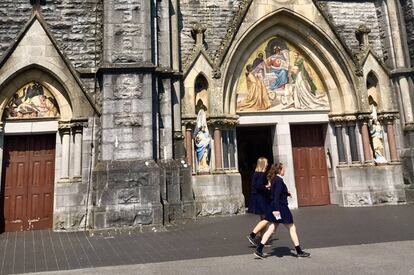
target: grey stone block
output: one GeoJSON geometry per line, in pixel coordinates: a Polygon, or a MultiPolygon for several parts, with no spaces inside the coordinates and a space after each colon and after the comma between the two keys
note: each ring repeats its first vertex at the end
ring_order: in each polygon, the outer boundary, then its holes
{"type": "Polygon", "coordinates": [[[160,199],[160,190],[159,179],[160,169],[154,161],[149,160],[147,161],[116,161],[102,162],[98,163],[94,171],[95,187],[93,192],[94,202],[94,229],[104,228],[143,225],[159,223],[163,223],[163,214],[160,199]]]}

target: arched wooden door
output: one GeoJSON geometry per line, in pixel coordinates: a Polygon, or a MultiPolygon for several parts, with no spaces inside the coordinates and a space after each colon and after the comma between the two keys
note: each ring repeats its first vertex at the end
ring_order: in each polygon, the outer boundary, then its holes
{"type": "Polygon", "coordinates": [[[55,158],[56,134],[49,134],[47,135],[9,136],[5,136],[4,144],[1,197],[2,213],[1,221],[2,225],[2,231],[11,232],[52,228],[53,219],[54,176],[55,164],[55,158]]]}
{"type": "Polygon", "coordinates": [[[311,125],[293,125],[290,127],[291,131],[291,135],[294,165],[295,183],[297,191],[298,201],[298,205],[300,206],[323,205],[330,204],[330,195],[329,191],[326,161],[324,145],[323,125],[319,124],[313,124],[311,125]]]}

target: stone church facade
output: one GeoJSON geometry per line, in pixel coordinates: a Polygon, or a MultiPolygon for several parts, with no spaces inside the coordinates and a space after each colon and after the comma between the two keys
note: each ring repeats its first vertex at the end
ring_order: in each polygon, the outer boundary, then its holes
{"type": "Polygon", "coordinates": [[[243,214],[249,202],[249,182],[257,157],[267,157],[271,163],[282,162],[286,167],[285,180],[293,196],[290,202],[291,207],[336,204],[347,207],[414,202],[414,108],[414,68],[414,9],[412,0],[371,0],[357,2],[318,0],[61,0],[2,0],[0,5],[0,111],[2,119],[0,136],[1,194],[0,232],[52,228],[56,230],[80,230],[164,225],[199,216],[243,214]]]}

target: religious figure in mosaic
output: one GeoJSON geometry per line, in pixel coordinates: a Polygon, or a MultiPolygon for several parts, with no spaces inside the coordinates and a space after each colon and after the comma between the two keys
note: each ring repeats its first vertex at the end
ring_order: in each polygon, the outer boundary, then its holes
{"type": "Polygon", "coordinates": [[[59,116],[59,111],[57,103],[55,99],[50,92],[39,83],[37,82],[32,82],[27,84],[20,89],[12,96],[7,105],[5,109],[4,116],[7,119],[22,119],[45,118],[51,118],[59,116]]]}
{"type": "Polygon", "coordinates": [[[198,164],[198,172],[209,172],[210,169],[209,164],[210,160],[211,142],[211,137],[208,130],[206,119],[206,115],[203,109],[198,112],[196,129],[194,135],[195,144],[198,164]]]}
{"type": "Polygon", "coordinates": [[[266,65],[270,68],[271,72],[275,74],[275,79],[271,82],[270,86],[270,90],[274,90],[276,89],[283,88],[286,86],[284,85],[288,83],[288,60],[289,62],[287,50],[285,50],[282,54],[282,51],[280,47],[276,46],[274,49],[274,54],[269,57],[266,61],[266,65]]]}
{"type": "Polygon", "coordinates": [[[258,75],[252,72],[254,67],[250,64],[246,66],[246,74],[247,86],[248,94],[246,98],[239,103],[238,107],[240,111],[245,110],[267,110],[270,106],[270,102],[266,87],[263,82],[260,78],[260,74],[258,75]]]}
{"type": "Polygon", "coordinates": [[[329,110],[329,105],[328,98],[322,82],[306,58],[299,53],[294,47],[287,42],[277,37],[273,37],[258,47],[247,60],[244,73],[240,76],[237,88],[237,106],[236,110],[239,112],[272,111],[317,110],[329,110]]]}

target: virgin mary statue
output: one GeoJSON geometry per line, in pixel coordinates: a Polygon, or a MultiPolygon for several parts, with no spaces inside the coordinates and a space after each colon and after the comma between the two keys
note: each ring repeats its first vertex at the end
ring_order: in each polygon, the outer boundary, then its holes
{"type": "Polygon", "coordinates": [[[206,115],[203,109],[200,109],[199,113],[198,111],[197,122],[194,137],[196,149],[198,164],[198,172],[209,172],[209,168],[210,148],[211,138],[208,129],[206,119],[206,115]]]}

